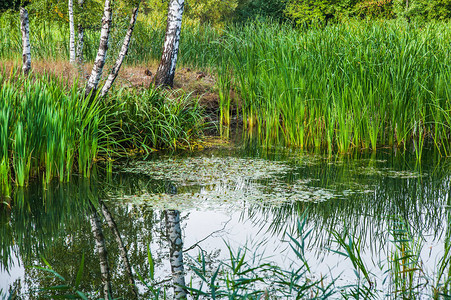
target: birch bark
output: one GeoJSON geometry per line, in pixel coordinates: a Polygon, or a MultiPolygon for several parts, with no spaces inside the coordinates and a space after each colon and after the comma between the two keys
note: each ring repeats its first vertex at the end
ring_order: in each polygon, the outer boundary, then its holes
{"type": "Polygon", "coordinates": [[[158,86],[173,86],[173,82],[177,59],[182,21],[184,6],[184,0],[170,0],[168,11],[167,25],[162,57],[155,76],[155,84],[158,86]]]}
{"type": "Polygon", "coordinates": [[[31,49],[29,37],[29,23],[28,12],[26,8],[22,7],[20,7],[20,21],[22,37],[23,55],[23,65],[22,69],[24,74],[27,75],[29,72],[31,68],[31,49]]]}
{"type": "Polygon", "coordinates": [[[170,262],[174,288],[174,293],[175,299],[186,299],[185,280],[184,275],[183,252],[183,243],[181,230],[180,223],[180,212],[176,210],[166,210],[166,226],[170,249],[170,262]]]}
{"type": "Polygon", "coordinates": [[[92,71],[87,83],[86,91],[86,95],[92,92],[95,93],[102,74],[105,63],[106,55],[108,48],[108,44],[110,28],[112,21],[112,13],[111,0],[105,0],[104,8],[104,12],[102,20],[102,26],[100,38],[100,42],[98,51],[93,67],[92,71]]]}
{"type": "MultiPolygon", "coordinates": [[[[78,35],[77,56],[78,63],[81,65],[83,62],[83,53],[84,35],[84,29],[82,24],[80,23],[78,23],[78,35]]],[[[84,0],[80,0],[78,1],[80,9],[83,10],[84,0]]]]}
{"type": "Polygon", "coordinates": [[[102,89],[101,93],[101,97],[105,96],[111,87],[115,80],[119,72],[124,59],[128,51],[128,49],[131,38],[138,13],[140,1],[139,0],[136,7],[132,10],[132,14],[129,26],[121,48],[120,52],[116,61],[102,89]]]}
{"type": "Polygon", "coordinates": [[[70,63],[75,63],[75,34],[74,23],[73,4],[73,0],[68,0],[68,10],[69,20],[70,38],[69,43],[70,59],[70,63]]]}

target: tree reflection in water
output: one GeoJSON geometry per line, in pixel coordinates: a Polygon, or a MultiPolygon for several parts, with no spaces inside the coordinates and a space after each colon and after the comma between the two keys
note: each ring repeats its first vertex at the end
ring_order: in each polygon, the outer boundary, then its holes
{"type": "Polygon", "coordinates": [[[171,271],[173,279],[174,291],[174,295],[176,299],[182,299],[186,298],[184,269],[183,256],[183,245],[182,234],[180,224],[180,212],[176,210],[165,210],[165,217],[169,246],[171,271]]]}
{"type": "Polygon", "coordinates": [[[111,283],[110,270],[108,262],[107,250],[105,244],[105,240],[101,226],[101,224],[98,216],[97,211],[93,204],[91,202],[91,208],[90,221],[92,232],[94,236],[96,244],[97,252],[98,253],[100,266],[102,283],[103,287],[103,291],[104,299],[108,300],[112,295],[111,283]]]}

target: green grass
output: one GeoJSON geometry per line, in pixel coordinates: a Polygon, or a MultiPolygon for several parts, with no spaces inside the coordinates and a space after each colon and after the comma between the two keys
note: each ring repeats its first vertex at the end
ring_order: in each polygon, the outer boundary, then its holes
{"type": "Polygon", "coordinates": [[[154,149],[189,147],[191,142],[201,135],[204,124],[203,113],[197,104],[197,100],[187,94],[157,90],[130,91],[114,90],[108,99],[100,99],[95,95],[85,98],[84,91],[79,89],[76,84],[71,88],[67,88],[67,83],[53,76],[32,74],[27,77],[17,74],[6,74],[5,69],[0,74],[0,169],[0,180],[1,194],[9,195],[12,183],[17,186],[27,186],[31,178],[40,177],[47,183],[56,178],[63,182],[68,182],[74,170],[86,177],[90,177],[93,164],[100,159],[111,160],[130,153],[130,149],[140,152],[150,152],[154,149]]]}
{"type": "Polygon", "coordinates": [[[37,76],[36,78],[26,77],[5,76],[3,72],[0,76],[0,121],[3,125],[1,135],[1,166],[0,181],[2,185],[2,193],[8,193],[10,181],[19,186],[26,186],[31,178],[42,175],[47,183],[56,176],[62,181],[67,181],[72,173],[76,158],[80,172],[88,176],[94,160],[104,145],[104,141],[108,136],[104,126],[108,108],[100,107],[100,103],[96,97],[91,101],[83,96],[75,87],[67,91],[57,79],[47,75],[37,76]]]}
{"type": "Polygon", "coordinates": [[[148,89],[138,90],[119,89],[110,96],[109,105],[114,106],[113,118],[119,122],[121,130],[116,140],[124,140],[129,148],[134,148],[148,153],[156,149],[168,148],[174,150],[178,148],[190,148],[192,142],[202,135],[202,132],[205,125],[203,111],[198,104],[197,99],[181,90],[148,89]]]}
{"type": "MultiPolygon", "coordinates": [[[[217,30],[209,26],[183,27],[178,62],[182,65],[206,68],[214,66],[217,56],[221,54],[222,49],[218,45],[220,34],[217,30]]],[[[68,24],[52,22],[40,19],[30,14],[30,39],[32,60],[40,59],[69,60],[69,29],[68,24]]],[[[135,27],[127,56],[124,63],[130,65],[144,64],[160,60],[165,31],[165,27],[159,27],[155,28],[142,22],[137,22],[135,27]]],[[[22,59],[22,50],[20,26],[18,15],[10,14],[0,14],[0,55],[1,59],[22,59]]],[[[113,64],[122,45],[127,23],[114,23],[110,35],[107,63],[113,64]]],[[[99,43],[100,29],[85,29],[83,54],[86,62],[93,62],[96,56],[99,43]]]]}
{"type": "MultiPolygon", "coordinates": [[[[450,48],[446,45],[451,33],[446,23],[429,24],[423,27],[398,23],[367,23],[359,22],[298,31],[283,25],[263,23],[248,24],[241,28],[231,27],[226,33],[227,64],[221,62],[218,75],[229,74],[231,69],[236,82],[235,88],[239,94],[245,126],[250,130],[255,128],[262,143],[270,144],[279,142],[303,148],[321,148],[337,152],[348,152],[354,148],[370,148],[374,150],[381,146],[396,146],[404,149],[413,148],[420,160],[424,144],[432,144],[446,156],[450,155],[451,145],[449,141],[451,103],[449,99],[450,91],[450,48]]],[[[222,106],[223,123],[228,124],[229,103],[222,106]]],[[[227,80],[220,80],[223,95],[230,90],[227,80]]]]}

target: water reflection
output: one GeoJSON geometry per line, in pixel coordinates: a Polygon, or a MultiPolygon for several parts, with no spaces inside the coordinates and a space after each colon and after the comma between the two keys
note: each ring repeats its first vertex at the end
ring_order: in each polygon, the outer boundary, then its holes
{"type": "Polygon", "coordinates": [[[105,243],[105,239],[103,233],[100,220],[99,219],[96,208],[91,204],[90,221],[93,235],[95,239],[97,251],[99,259],[100,270],[101,274],[101,278],[103,289],[103,295],[105,300],[111,299],[113,294],[112,291],[111,284],[110,269],[108,261],[108,255],[105,243]]]}
{"type": "Polygon", "coordinates": [[[176,299],[182,299],[186,298],[186,292],[185,287],[186,287],[184,270],[183,253],[183,248],[182,233],[180,225],[180,212],[176,210],[164,210],[166,221],[167,231],[169,246],[169,258],[170,262],[173,281],[174,289],[174,295],[176,299]]]}
{"type": "MultiPolygon", "coordinates": [[[[152,297],[151,292],[137,278],[149,279],[149,270],[155,268],[155,282],[167,288],[170,282],[174,283],[173,295],[179,298],[185,297],[185,280],[194,274],[184,264],[191,263],[200,248],[207,257],[212,269],[229,253],[224,240],[233,248],[245,245],[246,241],[265,245],[271,260],[289,267],[291,262],[287,262],[287,234],[298,237],[297,223],[301,215],[308,211],[307,228],[313,231],[307,241],[309,258],[318,263],[318,271],[328,263],[325,249],[336,247],[330,232],[347,230],[351,235],[361,238],[364,251],[369,258],[390,254],[392,234],[400,220],[418,236],[422,236],[426,247],[433,247],[429,261],[437,261],[445,242],[449,243],[448,212],[450,188],[450,170],[448,164],[435,162],[434,157],[419,170],[403,157],[385,156],[330,160],[317,156],[299,158],[296,153],[269,152],[236,153],[240,160],[223,153],[207,153],[197,157],[195,163],[204,161],[219,163],[210,174],[207,167],[201,178],[214,177],[221,184],[192,182],[201,168],[191,163],[191,180],[189,185],[177,180],[177,175],[168,181],[143,173],[115,173],[110,180],[89,181],[74,179],[73,183],[48,186],[37,185],[15,193],[11,208],[0,210],[0,241],[1,261],[0,286],[3,290],[16,289],[20,297],[36,299],[42,296],[36,288],[57,285],[58,281],[39,270],[23,266],[43,266],[41,257],[46,258],[52,267],[68,281],[73,283],[84,254],[85,270],[79,289],[91,297],[98,293],[106,298],[110,295],[127,299],[152,297]],[[194,207],[184,206],[184,201],[191,198],[199,199],[194,207]],[[157,198],[169,200],[163,207],[154,207],[157,198]],[[149,265],[147,249],[150,244],[154,267],[149,265]],[[263,176],[251,167],[269,171],[263,176]],[[332,193],[332,198],[323,198],[332,193]],[[205,206],[205,201],[214,204],[205,206]],[[235,163],[242,163],[237,169],[235,163]]],[[[157,167],[166,172],[163,159],[157,167]]],[[[180,166],[187,161],[171,158],[180,166]]]]}

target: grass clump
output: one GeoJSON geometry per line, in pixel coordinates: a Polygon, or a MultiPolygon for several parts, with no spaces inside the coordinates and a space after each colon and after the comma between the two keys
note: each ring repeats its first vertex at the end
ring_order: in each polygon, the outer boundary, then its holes
{"type": "Polygon", "coordinates": [[[41,177],[47,184],[54,178],[67,182],[74,170],[88,178],[95,161],[129,154],[122,149],[137,149],[147,153],[153,149],[185,147],[202,134],[203,122],[203,114],[196,101],[188,94],[178,94],[160,90],[130,91],[119,90],[112,93],[110,99],[100,99],[96,94],[85,98],[84,91],[79,89],[76,83],[70,89],[58,78],[47,75],[31,75],[27,77],[15,74],[4,75],[7,72],[0,72],[0,180],[1,194],[9,195],[11,182],[18,186],[26,186],[32,177],[41,177]]]}
{"type": "Polygon", "coordinates": [[[112,95],[110,99],[112,105],[115,109],[112,117],[120,123],[121,132],[117,139],[121,139],[125,141],[124,145],[128,148],[138,149],[147,153],[157,149],[165,149],[190,148],[192,142],[201,136],[205,124],[203,112],[196,99],[190,95],[180,90],[171,91],[162,89],[154,89],[132,90],[121,89],[112,95]]]}
{"type": "MultiPolygon", "coordinates": [[[[391,146],[414,150],[420,160],[423,147],[428,143],[432,144],[444,155],[451,155],[451,145],[449,140],[451,103],[449,99],[450,61],[449,49],[446,45],[451,33],[446,24],[441,23],[419,26],[388,22],[356,23],[333,25],[322,28],[312,28],[300,31],[285,25],[258,22],[228,29],[223,43],[227,52],[218,63],[222,95],[230,95],[230,82],[222,78],[233,80],[235,89],[239,96],[244,125],[250,131],[255,130],[263,144],[283,143],[303,148],[321,148],[336,152],[348,152],[354,148],[376,148],[382,146],[391,146]]],[[[227,125],[231,99],[224,99],[221,105],[223,121],[227,125]]]]}
{"type": "Polygon", "coordinates": [[[31,178],[42,175],[47,183],[56,176],[61,181],[68,180],[74,168],[75,162],[78,162],[78,170],[86,176],[89,176],[92,164],[99,152],[105,149],[108,143],[108,134],[105,125],[105,119],[107,115],[107,109],[101,106],[98,98],[94,96],[91,101],[80,92],[75,87],[67,91],[63,88],[63,84],[53,77],[47,75],[32,77],[7,77],[0,73],[0,119],[1,127],[0,138],[1,156],[0,179],[3,193],[8,193],[10,181],[19,186],[26,186],[31,178]]]}

